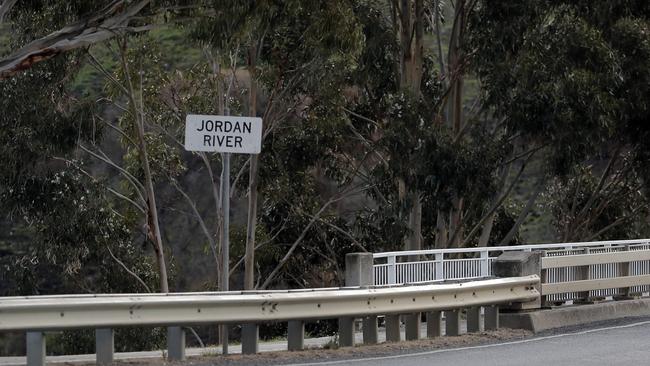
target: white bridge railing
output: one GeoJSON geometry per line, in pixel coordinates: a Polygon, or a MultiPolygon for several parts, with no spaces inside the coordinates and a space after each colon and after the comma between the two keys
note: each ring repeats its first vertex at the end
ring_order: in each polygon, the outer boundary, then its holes
{"type": "MultiPolygon", "coordinates": [[[[610,253],[631,251],[638,253],[629,255],[628,260],[612,263],[591,263],[584,265],[579,265],[568,260],[563,267],[547,267],[542,262],[542,274],[541,279],[543,284],[552,284],[583,280],[612,279],[624,276],[637,276],[650,275],[650,258],[647,260],[643,251],[650,251],[650,239],[543,244],[512,246],[472,248],[439,249],[374,253],[374,280],[376,285],[416,283],[422,282],[477,279],[491,276],[492,262],[505,251],[541,251],[543,257],[569,257],[589,254],[610,253]]],[[[616,288],[603,288],[582,292],[559,292],[546,295],[542,290],[546,302],[558,302],[591,298],[602,298],[610,296],[625,296],[631,293],[642,293],[650,291],[650,286],[642,284],[636,286],[616,288]]]]}

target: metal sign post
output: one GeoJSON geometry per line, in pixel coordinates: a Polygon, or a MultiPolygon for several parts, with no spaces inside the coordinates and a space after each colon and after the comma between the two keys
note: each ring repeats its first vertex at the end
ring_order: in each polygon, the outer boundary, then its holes
{"type": "MultiPolygon", "coordinates": [[[[220,152],[222,157],[223,167],[221,177],[221,199],[223,223],[221,234],[221,256],[220,291],[229,291],[229,224],[230,202],[230,158],[232,153],[258,154],[261,149],[262,125],[262,119],[255,117],[231,117],[226,109],[226,116],[198,115],[186,115],[185,148],[189,151],[197,151],[220,152]]],[[[224,355],[228,354],[228,327],[222,324],[220,331],[224,355]]]]}
{"type": "MultiPolygon", "coordinates": [[[[221,153],[223,164],[221,184],[221,194],[222,208],[223,226],[221,232],[222,243],[221,254],[222,263],[221,264],[221,275],[220,279],[221,287],[221,291],[229,291],[229,224],[230,202],[230,153],[221,153]]],[[[221,336],[223,348],[222,353],[227,356],[228,352],[228,327],[225,325],[221,325],[221,336]]]]}

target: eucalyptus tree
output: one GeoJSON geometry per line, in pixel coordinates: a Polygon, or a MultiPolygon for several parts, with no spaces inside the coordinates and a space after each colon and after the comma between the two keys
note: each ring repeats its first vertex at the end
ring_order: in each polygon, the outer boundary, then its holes
{"type": "MultiPolygon", "coordinates": [[[[81,52],[72,51],[49,58],[42,55],[18,64],[25,71],[5,73],[0,83],[0,108],[3,112],[0,118],[2,148],[0,154],[4,162],[0,171],[0,202],[11,232],[22,234],[4,238],[5,251],[0,269],[2,295],[25,295],[90,292],[95,293],[150,291],[155,285],[156,276],[151,263],[134,240],[138,236],[131,230],[135,223],[120,213],[119,208],[101,179],[97,180],[87,175],[87,170],[76,151],[78,142],[89,143],[102,139],[103,130],[93,119],[94,102],[72,92],[71,85],[83,59],[81,52]]],[[[2,47],[3,56],[52,32],[83,15],[105,5],[91,2],[45,4],[37,2],[2,2],[2,17],[7,43],[2,47]]],[[[119,331],[124,338],[118,344],[118,349],[129,350],[140,346],[148,348],[156,346],[162,333],[155,331],[141,332],[119,331]]],[[[60,338],[62,346],[60,351],[93,351],[91,335],[65,332],[60,338]]]]}
{"type": "MultiPolygon", "coordinates": [[[[312,126],[319,117],[321,124],[330,124],[333,129],[340,120],[326,121],[322,111],[341,101],[345,72],[355,65],[362,40],[350,3],[345,1],[319,2],[285,1],[243,2],[242,1],[206,3],[206,8],[213,10],[214,16],[209,16],[198,23],[195,33],[197,38],[206,42],[221,55],[235,49],[246,50],[249,82],[249,93],[248,113],[262,116],[264,123],[264,144],[260,155],[251,156],[245,164],[249,165],[248,210],[248,222],[247,226],[245,288],[254,288],[252,252],[256,246],[255,238],[258,210],[259,194],[265,195],[264,200],[269,205],[278,205],[287,199],[281,195],[302,192],[294,185],[305,184],[305,171],[326,158],[327,145],[319,144],[310,146],[308,151],[299,152],[301,145],[291,147],[284,142],[300,142],[309,133],[327,134],[324,126],[312,126]],[[275,184],[280,176],[287,186],[275,184]],[[258,105],[258,93],[262,96],[258,105]],[[276,175],[274,180],[268,174],[276,175]]],[[[269,287],[303,239],[294,241],[260,286],[269,287]]],[[[297,237],[303,237],[315,220],[308,221],[302,235],[298,232],[297,237]]],[[[262,212],[270,212],[268,207],[261,207],[262,212]]]]}
{"type": "Polygon", "coordinates": [[[467,41],[467,31],[476,2],[460,1],[448,5],[437,2],[377,2],[367,1],[358,3],[357,12],[363,24],[367,46],[352,79],[359,86],[357,98],[349,105],[351,122],[364,138],[371,159],[360,156],[369,177],[380,188],[371,191],[371,198],[377,203],[377,207],[368,207],[368,214],[360,215],[359,228],[365,235],[371,234],[374,228],[392,228],[380,241],[392,249],[400,236],[408,238],[406,248],[421,249],[423,241],[441,247],[462,245],[469,226],[482,225],[478,212],[493,199],[499,186],[500,166],[511,148],[505,136],[491,134],[492,119],[485,117],[476,95],[468,96],[463,86],[472,53],[467,41]],[[446,34],[441,29],[444,13],[453,12],[446,34]],[[426,32],[433,33],[434,45],[427,42],[426,32]],[[448,53],[443,53],[443,42],[448,53]],[[467,104],[473,101],[473,109],[467,104]]]}
{"type": "Polygon", "coordinates": [[[487,104],[508,128],[518,133],[522,142],[532,150],[540,149],[547,156],[544,175],[564,177],[555,183],[553,191],[556,212],[561,212],[566,217],[557,219],[563,238],[572,240],[597,238],[624,222],[639,217],[648,207],[647,197],[621,211],[624,200],[609,200],[622,192],[637,192],[640,180],[647,171],[647,145],[648,95],[650,55],[650,37],[648,33],[650,10],[646,2],[627,2],[614,4],[605,1],[577,2],[562,1],[508,2],[481,1],[476,17],[483,25],[472,31],[472,42],[481,61],[475,63],[487,104]],[[605,214],[619,211],[604,221],[605,214]],[[596,165],[595,169],[585,168],[587,164],[596,165]],[[567,195],[562,199],[557,198],[561,192],[567,195]]]}

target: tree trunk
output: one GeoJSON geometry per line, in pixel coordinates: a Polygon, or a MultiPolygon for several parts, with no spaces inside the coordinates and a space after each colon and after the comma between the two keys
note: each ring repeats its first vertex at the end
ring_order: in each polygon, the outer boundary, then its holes
{"type": "MultiPolygon", "coordinates": [[[[218,270],[216,282],[217,288],[221,289],[223,286],[220,279],[220,273],[222,273],[223,253],[223,239],[221,233],[223,229],[223,221],[224,219],[222,209],[223,206],[221,190],[222,182],[220,178],[217,184],[216,175],[212,174],[211,169],[208,170],[212,176],[213,186],[213,193],[215,201],[216,220],[215,227],[215,236],[218,238],[217,253],[218,258],[217,263],[218,270]]],[[[209,56],[211,62],[213,74],[215,79],[217,94],[216,98],[217,112],[221,115],[225,115],[224,94],[224,89],[222,83],[221,67],[219,63],[218,55],[214,56],[208,51],[205,51],[209,56]]],[[[206,165],[210,165],[209,159],[206,160],[206,165]]]]}
{"type": "MultiPolygon", "coordinates": [[[[464,32],[464,11],[465,5],[464,0],[458,0],[456,4],[452,34],[450,42],[448,61],[447,65],[449,69],[447,75],[450,80],[451,84],[450,98],[447,102],[448,118],[448,125],[455,137],[462,130],[464,122],[463,119],[463,84],[462,55],[461,42],[464,32]]],[[[463,197],[454,197],[452,200],[452,207],[449,213],[449,232],[452,237],[453,242],[446,243],[448,247],[457,247],[463,242],[462,238],[461,218],[463,206],[463,197]]]]}
{"type": "Polygon", "coordinates": [[[444,216],[446,215],[442,211],[438,210],[437,212],[436,227],[436,238],[435,247],[436,249],[445,248],[448,240],[447,225],[444,216]]]}
{"type": "MultiPolygon", "coordinates": [[[[400,60],[400,89],[411,93],[415,96],[419,96],[422,76],[424,23],[424,11],[423,0],[398,0],[398,3],[393,2],[393,8],[399,9],[398,14],[399,21],[393,23],[399,27],[400,60]]],[[[404,184],[404,179],[399,179],[400,202],[410,197],[411,203],[411,211],[409,215],[409,228],[411,232],[405,243],[405,249],[422,249],[422,231],[421,227],[422,211],[419,192],[415,189],[409,189],[404,184]],[[408,191],[413,191],[409,196],[408,191]]]]}
{"type": "Polygon", "coordinates": [[[496,215],[496,212],[492,212],[489,216],[486,222],[482,228],[481,235],[480,235],[478,243],[478,247],[486,247],[488,244],[491,233],[496,215]]]}
{"type": "Polygon", "coordinates": [[[135,89],[131,80],[130,73],[126,59],[126,40],[121,51],[122,64],[125,73],[128,86],[128,96],[134,120],[136,124],[136,129],[140,161],[144,172],[145,184],[144,182],[147,204],[147,217],[148,235],[153,244],[159,271],[160,292],[169,293],[169,289],[165,257],[157,211],[157,207],[153,181],[151,173],[145,139],[143,105],[137,105],[135,93],[135,89]]]}
{"type": "Polygon", "coordinates": [[[526,218],[532,209],[538,197],[545,187],[544,185],[545,179],[541,179],[536,188],[529,198],[528,202],[520,213],[516,221],[513,226],[506,235],[501,241],[498,245],[501,246],[507,245],[514,237],[517,232],[519,228],[526,218]]]}
{"type": "MultiPolygon", "coordinates": [[[[259,154],[251,156],[249,176],[248,204],[247,232],[244,265],[245,263],[244,290],[250,290],[254,288],[254,263],[255,235],[257,219],[258,186],[259,178],[258,174],[259,154]]],[[[249,63],[248,67],[250,76],[249,103],[249,116],[256,117],[257,112],[257,98],[255,76],[256,53],[257,51],[255,46],[251,46],[249,50],[249,63]]]]}
{"type": "MultiPolygon", "coordinates": [[[[479,238],[478,247],[485,247],[488,245],[495,218],[496,218],[496,209],[489,214],[489,216],[487,219],[482,228],[481,234],[479,238]]],[[[493,202],[497,202],[502,195],[506,193],[506,181],[510,173],[513,163],[511,162],[502,168],[499,181],[499,188],[494,196],[493,202]]],[[[511,154],[511,159],[515,156],[515,150],[514,148],[511,154]]]]}
{"type": "Polygon", "coordinates": [[[422,206],[419,195],[417,193],[413,193],[410,197],[412,206],[411,212],[409,216],[409,226],[412,232],[410,239],[407,243],[407,250],[418,250],[422,249],[422,229],[421,225],[422,215],[422,206]]]}
{"type": "Polygon", "coordinates": [[[451,248],[458,247],[463,242],[462,237],[462,215],[464,199],[455,196],[452,201],[452,208],[450,212],[449,227],[449,232],[450,238],[447,247],[451,248]]]}
{"type": "Polygon", "coordinates": [[[143,167],[145,175],[145,182],[148,208],[147,212],[150,234],[150,238],[153,242],[159,271],[160,291],[165,293],[169,292],[169,290],[164,251],[157,212],[157,208],[153,184],[144,137],[144,130],[142,121],[138,121],[138,140],[140,151],[141,163],[143,167]]]}

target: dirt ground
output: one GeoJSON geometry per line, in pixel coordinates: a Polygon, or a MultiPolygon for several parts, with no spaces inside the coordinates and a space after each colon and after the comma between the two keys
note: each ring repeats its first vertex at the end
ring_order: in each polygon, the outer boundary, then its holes
{"type": "Polygon", "coordinates": [[[290,352],[286,351],[276,352],[265,352],[254,355],[233,355],[225,356],[217,355],[211,356],[189,357],[186,361],[173,363],[160,359],[133,360],[116,362],[117,365],[130,366],[171,365],[177,364],[190,365],[266,365],[300,363],[315,363],[329,361],[402,354],[413,353],[430,350],[461,347],[494,343],[513,340],[517,340],[532,336],[530,331],[503,328],[498,330],[467,334],[456,337],[440,337],[432,339],[394,343],[384,343],[370,346],[364,345],[334,349],[309,349],[302,351],[290,352]]]}

